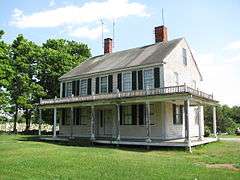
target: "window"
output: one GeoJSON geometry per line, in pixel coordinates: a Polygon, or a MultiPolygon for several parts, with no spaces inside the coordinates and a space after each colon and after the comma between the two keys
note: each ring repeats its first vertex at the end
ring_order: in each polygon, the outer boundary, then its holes
{"type": "Polygon", "coordinates": [[[131,91],[132,89],[132,78],[131,80],[132,76],[131,78],[131,72],[127,72],[129,73],[123,73],[122,78],[123,84],[122,82],[123,86],[123,91],[131,91]]]}
{"type": "Polygon", "coordinates": [[[185,48],[182,49],[183,63],[185,65],[187,65],[187,53],[185,48]]]}
{"type": "Polygon", "coordinates": [[[144,70],[144,87],[145,91],[147,89],[153,89],[154,85],[153,70],[151,69],[147,70],[144,70]]]}
{"type": "Polygon", "coordinates": [[[71,97],[72,95],[72,82],[68,82],[67,85],[67,97],[71,97]]]}
{"type": "Polygon", "coordinates": [[[103,76],[105,77],[101,77],[100,80],[100,87],[101,93],[107,93],[108,91],[108,81],[107,76],[103,76]]]}
{"type": "Polygon", "coordinates": [[[67,108],[69,109],[66,109],[66,116],[65,121],[65,125],[70,125],[70,122],[72,117],[71,113],[71,109],[67,108]]]}
{"type": "Polygon", "coordinates": [[[80,111],[80,125],[87,125],[90,120],[91,116],[90,108],[81,108],[80,111]]]}
{"type": "Polygon", "coordinates": [[[123,116],[122,123],[124,125],[132,125],[132,106],[130,105],[126,105],[128,106],[122,106],[122,118],[123,116]]]}
{"type": "Polygon", "coordinates": [[[80,82],[80,95],[82,96],[87,95],[87,79],[82,79],[80,82]]]}
{"type": "Polygon", "coordinates": [[[178,86],[179,84],[179,76],[177,72],[174,72],[174,77],[175,85],[178,86]]]}
{"type": "Polygon", "coordinates": [[[183,107],[184,106],[180,105],[173,104],[173,124],[182,124],[183,120],[183,107]]]}

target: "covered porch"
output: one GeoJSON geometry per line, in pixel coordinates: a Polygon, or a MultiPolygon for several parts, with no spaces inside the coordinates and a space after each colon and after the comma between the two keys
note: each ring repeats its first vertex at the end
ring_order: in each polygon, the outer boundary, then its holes
{"type": "MultiPolygon", "coordinates": [[[[54,116],[53,120],[54,124],[53,133],[53,138],[56,138],[57,109],[65,108],[69,108],[71,113],[70,130],[70,135],[67,137],[71,139],[78,138],[74,136],[73,131],[74,107],[88,107],[90,115],[89,134],[88,138],[93,143],[105,144],[128,145],[158,146],[188,147],[190,151],[192,146],[209,143],[212,142],[217,141],[216,124],[216,109],[217,101],[214,101],[211,95],[207,96],[205,93],[191,89],[185,86],[170,87],[169,88],[154,90],[142,92],[119,92],[113,95],[114,97],[107,99],[108,95],[97,95],[103,97],[101,98],[92,96],[90,97],[85,97],[86,100],[80,99],[81,97],[56,98],[52,101],[42,101],[42,106],[40,106],[40,123],[41,121],[41,110],[50,108],[54,109],[54,116]],[[184,132],[183,136],[175,139],[172,139],[165,136],[154,137],[152,132],[154,128],[151,123],[151,103],[167,103],[180,105],[184,107],[184,132]],[[145,105],[144,111],[145,117],[145,122],[142,128],[145,132],[145,136],[138,138],[134,137],[128,138],[124,137],[124,134],[121,130],[121,126],[120,118],[121,120],[120,108],[121,106],[131,104],[138,104],[140,103],[145,105]],[[213,130],[214,138],[204,138],[203,130],[204,126],[203,117],[199,119],[198,125],[199,131],[198,136],[192,136],[191,133],[189,111],[190,107],[197,106],[200,111],[205,105],[212,105],[213,109],[213,130]],[[112,119],[112,133],[108,136],[100,136],[97,132],[97,124],[96,109],[102,106],[110,106],[114,109],[114,113],[116,118],[112,119]]],[[[164,120],[168,117],[164,117],[166,109],[166,107],[161,107],[163,118],[164,120]]],[[[164,121],[163,122],[163,127],[165,127],[164,121]]],[[[162,130],[166,130],[166,128],[162,130]]]]}

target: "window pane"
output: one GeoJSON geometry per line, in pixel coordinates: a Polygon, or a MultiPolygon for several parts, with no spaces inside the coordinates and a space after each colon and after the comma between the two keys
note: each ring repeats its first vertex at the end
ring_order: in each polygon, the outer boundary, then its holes
{"type": "Polygon", "coordinates": [[[107,93],[107,76],[103,77],[101,77],[100,87],[101,89],[101,93],[107,93]]]}
{"type": "Polygon", "coordinates": [[[183,64],[186,65],[187,65],[187,54],[186,49],[183,48],[182,50],[183,56],[183,64]]]}
{"type": "Polygon", "coordinates": [[[130,72],[128,73],[123,73],[123,77],[122,75],[123,81],[123,91],[131,91],[132,89],[131,72],[130,74],[130,72]]]}
{"type": "Polygon", "coordinates": [[[68,82],[67,85],[67,97],[71,97],[72,95],[72,82],[68,82]]]}
{"type": "Polygon", "coordinates": [[[81,80],[80,85],[80,95],[83,95],[81,96],[86,95],[87,95],[87,80],[85,79],[86,80],[81,80]]]}
{"type": "Polygon", "coordinates": [[[123,121],[124,119],[123,124],[126,125],[131,125],[132,123],[132,106],[123,106],[123,121]]]}
{"type": "Polygon", "coordinates": [[[153,70],[151,69],[149,70],[144,70],[144,89],[153,89],[154,82],[153,75],[153,70]]]}

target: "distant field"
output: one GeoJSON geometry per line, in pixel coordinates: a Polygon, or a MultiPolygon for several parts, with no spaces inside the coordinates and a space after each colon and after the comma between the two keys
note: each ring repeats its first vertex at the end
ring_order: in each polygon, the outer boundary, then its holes
{"type": "Polygon", "coordinates": [[[232,142],[218,142],[194,148],[192,154],[186,152],[182,149],[161,148],[148,151],[142,148],[120,148],[101,146],[89,147],[91,146],[76,146],[56,144],[52,144],[44,142],[39,142],[32,140],[32,136],[8,135],[0,135],[0,179],[90,179],[170,179],[240,179],[240,143],[232,142]]]}

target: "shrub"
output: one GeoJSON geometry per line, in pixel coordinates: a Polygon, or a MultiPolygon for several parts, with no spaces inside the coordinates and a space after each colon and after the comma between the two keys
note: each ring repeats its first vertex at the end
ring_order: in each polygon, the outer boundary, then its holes
{"type": "Polygon", "coordinates": [[[211,133],[211,129],[207,126],[205,126],[204,131],[204,135],[205,137],[209,137],[211,133]]]}

